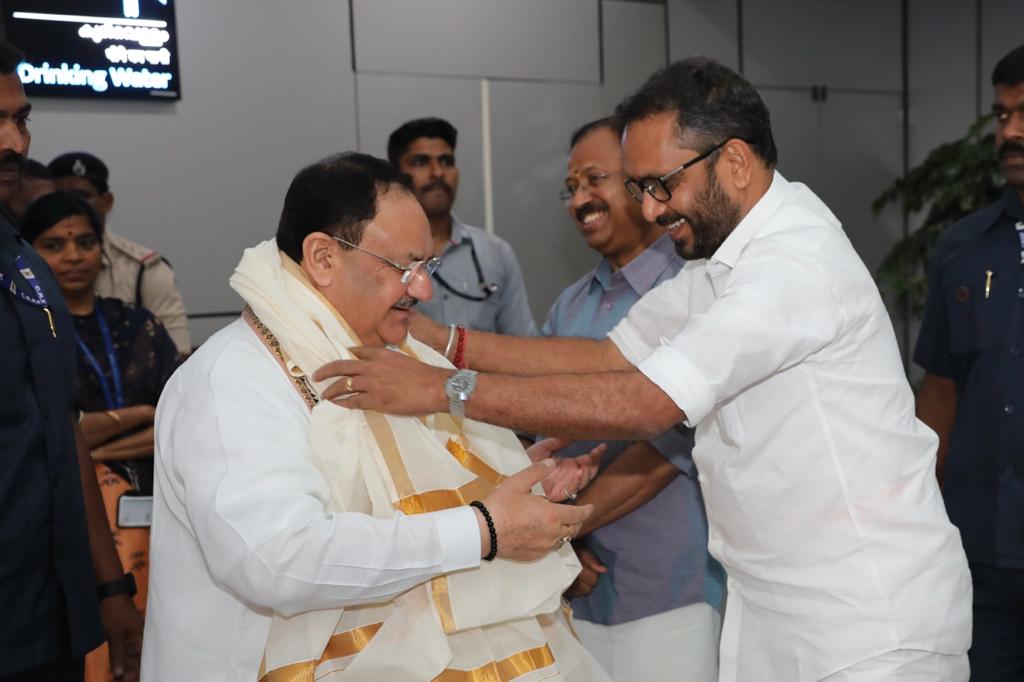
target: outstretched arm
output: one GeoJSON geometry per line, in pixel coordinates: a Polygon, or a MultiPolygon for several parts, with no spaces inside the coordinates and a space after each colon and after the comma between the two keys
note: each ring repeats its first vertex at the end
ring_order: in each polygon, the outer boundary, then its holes
{"type": "MultiPolygon", "coordinates": [[[[467,405],[466,417],[531,433],[547,433],[571,439],[650,439],[686,417],[663,390],[633,368],[628,370],[595,374],[561,374],[542,376],[513,376],[485,373],[478,377],[477,387],[467,405]]],[[[354,409],[369,409],[399,415],[421,415],[448,411],[444,385],[452,371],[427,365],[386,349],[360,348],[353,351],[361,360],[335,361],[319,369],[313,377],[319,381],[335,376],[345,377],[326,389],[322,397],[354,409]]]]}
{"type": "MultiPolygon", "coordinates": [[[[627,369],[630,365],[611,341],[568,337],[524,337],[508,336],[466,329],[463,356],[467,367],[480,371],[519,375],[616,371],[627,369]]],[[[421,314],[414,314],[410,326],[410,333],[417,339],[441,353],[445,351],[450,333],[450,327],[440,325],[421,314]]],[[[449,354],[449,359],[455,358],[454,342],[449,354]]]]}

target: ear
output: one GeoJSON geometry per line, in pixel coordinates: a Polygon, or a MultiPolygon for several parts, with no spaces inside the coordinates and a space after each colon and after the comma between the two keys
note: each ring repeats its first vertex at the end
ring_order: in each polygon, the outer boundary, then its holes
{"type": "Polygon", "coordinates": [[[759,159],[748,143],[737,138],[732,138],[726,143],[721,152],[723,164],[728,182],[735,188],[741,190],[747,189],[751,183],[755,164],[759,163],[759,159]]]}
{"type": "Polygon", "coordinates": [[[302,259],[300,265],[311,281],[318,287],[327,287],[334,281],[338,274],[340,265],[335,257],[334,242],[329,235],[322,232],[313,232],[305,237],[302,244],[302,259]]]}
{"type": "Polygon", "coordinates": [[[103,216],[109,214],[112,209],[114,202],[114,195],[109,191],[98,196],[96,200],[96,210],[103,216]]]}

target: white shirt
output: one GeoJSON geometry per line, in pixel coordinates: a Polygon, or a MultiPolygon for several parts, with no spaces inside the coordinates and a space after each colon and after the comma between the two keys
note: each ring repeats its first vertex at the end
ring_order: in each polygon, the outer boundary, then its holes
{"type": "Polygon", "coordinates": [[[722,646],[722,680],[816,680],[877,654],[903,647],[952,654],[965,652],[970,642],[971,582],[959,534],[948,520],[934,473],[937,436],[914,417],[914,400],[904,374],[891,324],[876,286],[833,214],[809,189],[775,174],[771,187],[709,260],[689,262],[680,274],[643,297],[609,336],[631,363],[669,395],[697,429],[694,456],[708,513],[710,552],[725,565],[731,578],[722,646]]]}
{"type": "Polygon", "coordinates": [[[328,485],[313,464],[307,438],[309,411],[281,367],[244,321],[238,320],[208,340],[169,380],[157,408],[154,518],[151,539],[151,569],[142,666],[143,681],[255,680],[274,611],[284,615],[389,599],[436,575],[479,565],[480,541],[475,513],[468,507],[385,520],[354,513],[327,513],[328,485]]]}

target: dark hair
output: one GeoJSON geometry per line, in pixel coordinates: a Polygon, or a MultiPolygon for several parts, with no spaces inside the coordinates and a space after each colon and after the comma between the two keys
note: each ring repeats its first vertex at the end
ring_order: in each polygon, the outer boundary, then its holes
{"type": "Polygon", "coordinates": [[[992,74],[992,85],[1005,85],[1012,86],[1024,82],[1024,45],[1021,45],[1016,48],[1004,56],[996,65],[992,74]]]}
{"type": "Polygon", "coordinates": [[[685,146],[703,152],[728,139],[735,138],[745,140],[769,168],[777,164],[777,151],[772,134],[768,109],[754,87],[740,75],[714,60],[701,57],[693,57],[668,65],[652,75],[641,88],[618,105],[615,112],[627,126],[634,121],[665,112],[676,113],[681,140],[685,146]]]}
{"type": "Polygon", "coordinates": [[[580,127],[571,135],[569,149],[575,147],[582,138],[594,131],[600,129],[607,129],[616,134],[616,136],[621,137],[624,127],[623,121],[618,117],[613,115],[605,117],[586,123],[580,127]]]}
{"type": "Polygon", "coordinates": [[[69,192],[57,191],[42,196],[29,205],[22,215],[19,224],[19,232],[27,242],[32,243],[41,234],[66,218],[79,215],[84,216],[98,238],[103,237],[103,225],[99,217],[86,200],[75,194],[69,192]]]}
{"type": "Polygon", "coordinates": [[[55,180],[54,174],[47,166],[34,159],[26,159],[21,172],[21,177],[33,178],[47,180],[55,180]]]}
{"type": "Polygon", "coordinates": [[[276,236],[277,247],[298,263],[302,260],[302,241],[311,233],[320,231],[359,245],[366,225],[376,216],[378,197],[393,190],[412,192],[411,181],[393,165],[382,159],[356,152],[347,152],[327,157],[301,170],[292,181],[286,195],[276,236]]]}
{"type": "Polygon", "coordinates": [[[421,138],[439,138],[448,144],[454,152],[457,141],[457,131],[448,121],[435,117],[427,117],[407,122],[392,132],[388,139],[387,152],[388,158],[393,164],[398,165],[399,160],[405,153],[414,141],[421,138]]]}
{"type": "Polygon", "coordinates": [[[15,73],[19,64],[26,58],[22,50],[6,40],[0,39],[0,74],[5,75],[9,75],[15,73]]]}

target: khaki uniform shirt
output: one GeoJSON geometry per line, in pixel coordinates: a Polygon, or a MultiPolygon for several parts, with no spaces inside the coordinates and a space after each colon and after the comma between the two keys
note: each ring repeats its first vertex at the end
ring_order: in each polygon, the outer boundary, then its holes
{"type": "Polygon", "coordinates": [[[182,297],[176,286],[174,272],[165,260],[153,250],[111,232],[107,229],[103,238],[103,261],[102,268],[96,283],[96,292],[99,296],[116,298],[126,302],[147,308],[161,321],[180,353],[191,353],[191,341],[185,308],[182,297]]]}

